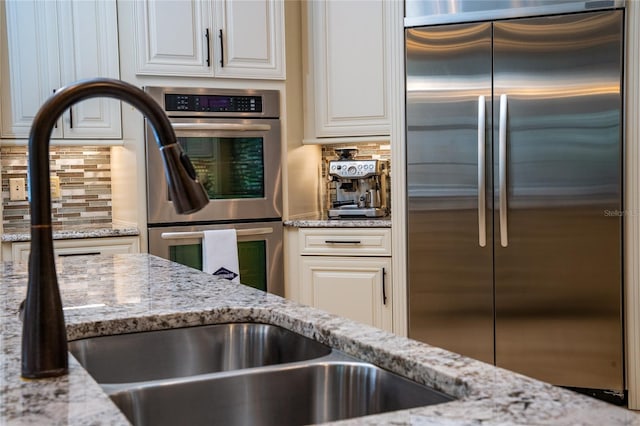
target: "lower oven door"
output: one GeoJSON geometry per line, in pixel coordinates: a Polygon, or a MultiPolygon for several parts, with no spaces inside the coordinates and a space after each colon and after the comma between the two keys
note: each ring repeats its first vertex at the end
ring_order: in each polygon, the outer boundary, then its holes
{"type": "Polygon", "coordinates": [[[240,274],[240,279],[243,284],[279,295],[284,297],[283,233],[282,222],[276,221],[262,222],[240,223],[190,226],[186,225],[148,228],[149,253],[170,260],[198,269],[202,271],[202,232],[206,230],[225,229],[237,229],[237,245],[240,274]]]}

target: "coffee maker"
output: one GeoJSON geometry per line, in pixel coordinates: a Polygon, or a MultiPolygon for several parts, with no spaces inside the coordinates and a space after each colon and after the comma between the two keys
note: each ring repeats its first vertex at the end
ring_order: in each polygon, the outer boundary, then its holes
{"type": "Polygon", "coordinates": [[[328,165],[329,193],[336,195],[331,197],[328,213],[329,218],[348,218],[361,217],[372,218],[386,216],[388,212],[388,193],[389,165],[387,160],[359,160],[354,157],[358,151],[356,148],[341,148],[336,150],[339,159],[329,161],[328,165]]]}

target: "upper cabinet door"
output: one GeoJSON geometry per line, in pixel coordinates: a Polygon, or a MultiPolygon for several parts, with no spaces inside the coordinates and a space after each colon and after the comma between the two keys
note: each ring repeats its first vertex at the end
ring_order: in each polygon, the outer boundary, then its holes
{"type": "MultiPolygon", "coordinates": [[[[119,78],[119,67],[116,1],[65,1],[59,3],[60,41],[61,81],[62,85],[79,80],[98,77],[119,78]]],[[[101,98],[84,101],[76,104],[63,116],[63,137],[72,139],[85,138],[121,138],[121,113],[120,100],[101,98]]]]}
{"type": "Polygon", "coordinates": [[[284,79],[284,0],[168,0],[164,1],[138,0],[135,5],[137,74],[194,77],[219,77],[242,78],[284,79]]]}
{"type": "Polygon", "coordinates": [[[171,0],[167,1],[137,0],[135,8],[136,36],[135,44],[137,67],[137,74],[144,75],[191,76],[213,76],[212,57],[212,46],[217,36],[213,34],[213,21],[211,17],[210,2],[198,0],[171,0]]]}
{"type": "MultiPolygon", "coordinates": [[[[0,26],[0,51],[2,55],[2,77],[0,87],[2,119],[2,138],[28,138],[33,119],[41,106],[54,91],[68,83],[85,78],[100,77],[119,78],[117,22],[115,0],[107,0],[96,2],[79,1],[8,0],[4,2],[5,14],[0,26]]],[[[101,99],[85,101],[72,107],[73,111],[65,112],[52,133],[52,138],[115,139],[121,138],[120,102],[114,100],[101,99]]]]}
{"type": "Polygon", "coordinates": [[[306,138],[390,135],[390,125],[388,101],[389,89],[389,64],[387,42],[388,24],[385,17],[383,0],[367,1],[345,0],[341,1],[308,1],[307,6],[307,63],[306,104],[309,115],[306,122],[311,125],[304,129],[306,138]]]}
{"type": "MultiPolygon", "coordinates": [[[[2,108],[2,137],[13,138],[28,137],[32,122],[40,106],[60,86],[60,71],[58,59],[58,29],[56,3],[37,0],[6,0],[5,5],[5,15],[0,23],[1,45],[8,48],[0,48],[2,64],[1,93],[0,99],[2,108]]],[[[63,132],[59,124],[52,133],[52,137],[61,137],[63,132]]]]}
{"type": "Polygon", "coordinates": [[[219,77],[284,79],[285,75],[284,60],[284,0],[251,0],[243,1],[223,0],[213,2],[214,15],[216,22],[215,47],[215,76],[219,77]]]}

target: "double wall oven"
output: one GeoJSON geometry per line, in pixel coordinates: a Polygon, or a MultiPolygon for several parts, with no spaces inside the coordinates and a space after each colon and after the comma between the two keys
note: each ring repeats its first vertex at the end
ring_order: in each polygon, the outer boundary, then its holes
{"type": "Polygon", "coordinates": [[[151,127],[146,127],[147,199],[149,253],[197,268],[202,270],[202,237],[205,230],[234,228],[237,233],[240,274],[242,283],[280,295],[284,292],[282,232],[281,143],[279,113],[279,92],[274,90],[240,90],[191,88],[146,87],[145,91],[164,109],[174,128],[178,142],[191,160],[198,176],[209,196],[209,205],[192,215],[178,215],[174,211],[165,180],[161,157],[155,145],[151,127]]]}

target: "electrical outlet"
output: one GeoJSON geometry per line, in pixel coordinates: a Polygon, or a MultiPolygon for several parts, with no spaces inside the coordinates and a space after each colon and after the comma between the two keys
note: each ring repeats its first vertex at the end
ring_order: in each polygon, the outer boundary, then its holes
{"type": "Polygon", "coordinates": [[[60,179],[58,176],[50,176],[51,196],[52,199],[61,199],[60,179]]]}
{"type": "Polygon", "coordinates": [[[25,178],[10,178],[10,201],[22,201],[26,199],[25,182],[25,178]]]}

